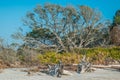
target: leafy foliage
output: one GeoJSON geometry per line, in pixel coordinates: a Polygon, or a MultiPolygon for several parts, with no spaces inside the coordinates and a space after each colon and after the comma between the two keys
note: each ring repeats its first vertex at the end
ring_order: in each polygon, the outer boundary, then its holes
{"type": "Polygon", "coordinates": [[[52,43],[52,41],[55,37],[55,36],[52,32],[51,33],[49,29],[45,28],[36,28],[34,29],[26,35],[28,36],[26,37],[31,37],[37,39],[35,40],[40,40],[41,42],[45,44],[50,43],[52,43]],[[48,43],[48,41],[49,41],[49,42],[48,43]]]}
{"type": "Polygon", "coordinates": [[[38,55],[38,60],[39,58],[40,63],[49,64],[47,63],[53,64],[60,60],[62,60],[64,64],[65,62],[66,66],[68,64],[72,64],[76,63],[75,64],[79,63],[79,62],[82,58],[83,57],[83,53],[86,53],[86,59],[87,61],[92,63],[93,64],[114,64],[117,60],[119,64],[120,58],[120,53],[119,55],[120,50],[120,47],[116,47],[106,48],[96,47],[98,48],[86,48],[80,49],[78,50],[81,52],[77,53],[72,54],[74,53],[69,53],[57,54],[54,52],[46,52],[48,53],[41,55],[43,54],[38,55]]]}
{"type": "Polygon", "coordinates": [[[114,17],[113,24],[114,25],[120,25],[120,10],[117,10],[114,17]]]}

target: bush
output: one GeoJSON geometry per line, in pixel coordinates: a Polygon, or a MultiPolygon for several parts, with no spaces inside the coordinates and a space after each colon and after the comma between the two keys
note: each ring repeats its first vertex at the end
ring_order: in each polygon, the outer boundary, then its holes
{"type": "Polygon", "coordinates": [[[82,58],[84,53],[85,55],[86,53],[86,59],[87,61],[92,63],[93,64],[109,64],[111,62],[115,61],[119,61],[120,59],[120,48],[118,47],[104,48],[98,47],[96,48],[89,48],[79,49],[79,52],[77,53],[65,53],[61,54],[54,52],[46,52],[45,54],[41,54],[37,55],[37,59],[38,59],[40,63],[45,64],[54,64],[58,62],[59,60],[63,60],[61,61],[65,64],[77,64],[82,58]]]}
{"type": "Polygon", "coordinates": [[[65,64],[69,64],[78,63],[81,57],[81,55],[79,54],[65,53],[61,54],[54,52],[49,52],[44,54],[40,54],[39,53],[38,58],[40,62],[40,63],[45,64],[53,64],[58,63],[59,59],[60,60],[65,64]]]}
{"type": "Polygon", "coordinates": [[[5,49],[1,51],[0,52],[0,59],[5,63],[11,64],[9,63],[13,64],[15,63],[15,62],[18,58],[16,56],[16,52],[11,49],[5,49]]]}

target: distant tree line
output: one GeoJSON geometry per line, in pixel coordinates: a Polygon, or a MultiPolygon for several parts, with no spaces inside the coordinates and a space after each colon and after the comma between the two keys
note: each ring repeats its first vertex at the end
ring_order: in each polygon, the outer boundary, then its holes
{"type": "Polygon", "coordinates": [[[112,44],[119,46],[120,46],[120,10],[117,10],[113,19],[113,23],[112,23],[110,31],[111,43],[112,44]]]}

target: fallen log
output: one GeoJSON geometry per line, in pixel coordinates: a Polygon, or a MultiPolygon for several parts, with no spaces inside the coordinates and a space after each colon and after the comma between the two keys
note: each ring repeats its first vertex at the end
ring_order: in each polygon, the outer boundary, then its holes
{"type": "Polygon", "coordinates": [[[92,65],[92,67],[97,68],[103,68],[101,69],[106,68],[111,68],[120,70],[120,65],[92,65]]]}
{"type": "Polygon", "coordinates": [[[111,69],[112,68],[120,69],[120,65],[111,65],[111,69]]]}
{"type": "Polygon", "coordinates": [[[108,65],[107,66],[105,65],[92,65],[92,67],[97,68],[110,68],[112,66],[108,65]]]}

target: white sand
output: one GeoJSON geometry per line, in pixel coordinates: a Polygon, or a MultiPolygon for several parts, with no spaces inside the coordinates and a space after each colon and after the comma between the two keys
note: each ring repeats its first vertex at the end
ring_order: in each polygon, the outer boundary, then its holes
{"type": "Polygon", "coordinates": [[[73,75],[70,76],[64,75],[60,78],[55,77],[47,75],[47,74],[42,73],[38,72],[39,73],[35,73],[31,76],[29,76],[28,77],[27,72],[22,72],[20,68],[15,68],[11,69],[6,69],[1,73],[0,74],[0,80],[120,80],[120,72],[115,70],[112,70],[108,69],[110,70],[98,69],[94,72],[88,73],[79,74],[75,72],[71,72],[73,75]]]}

